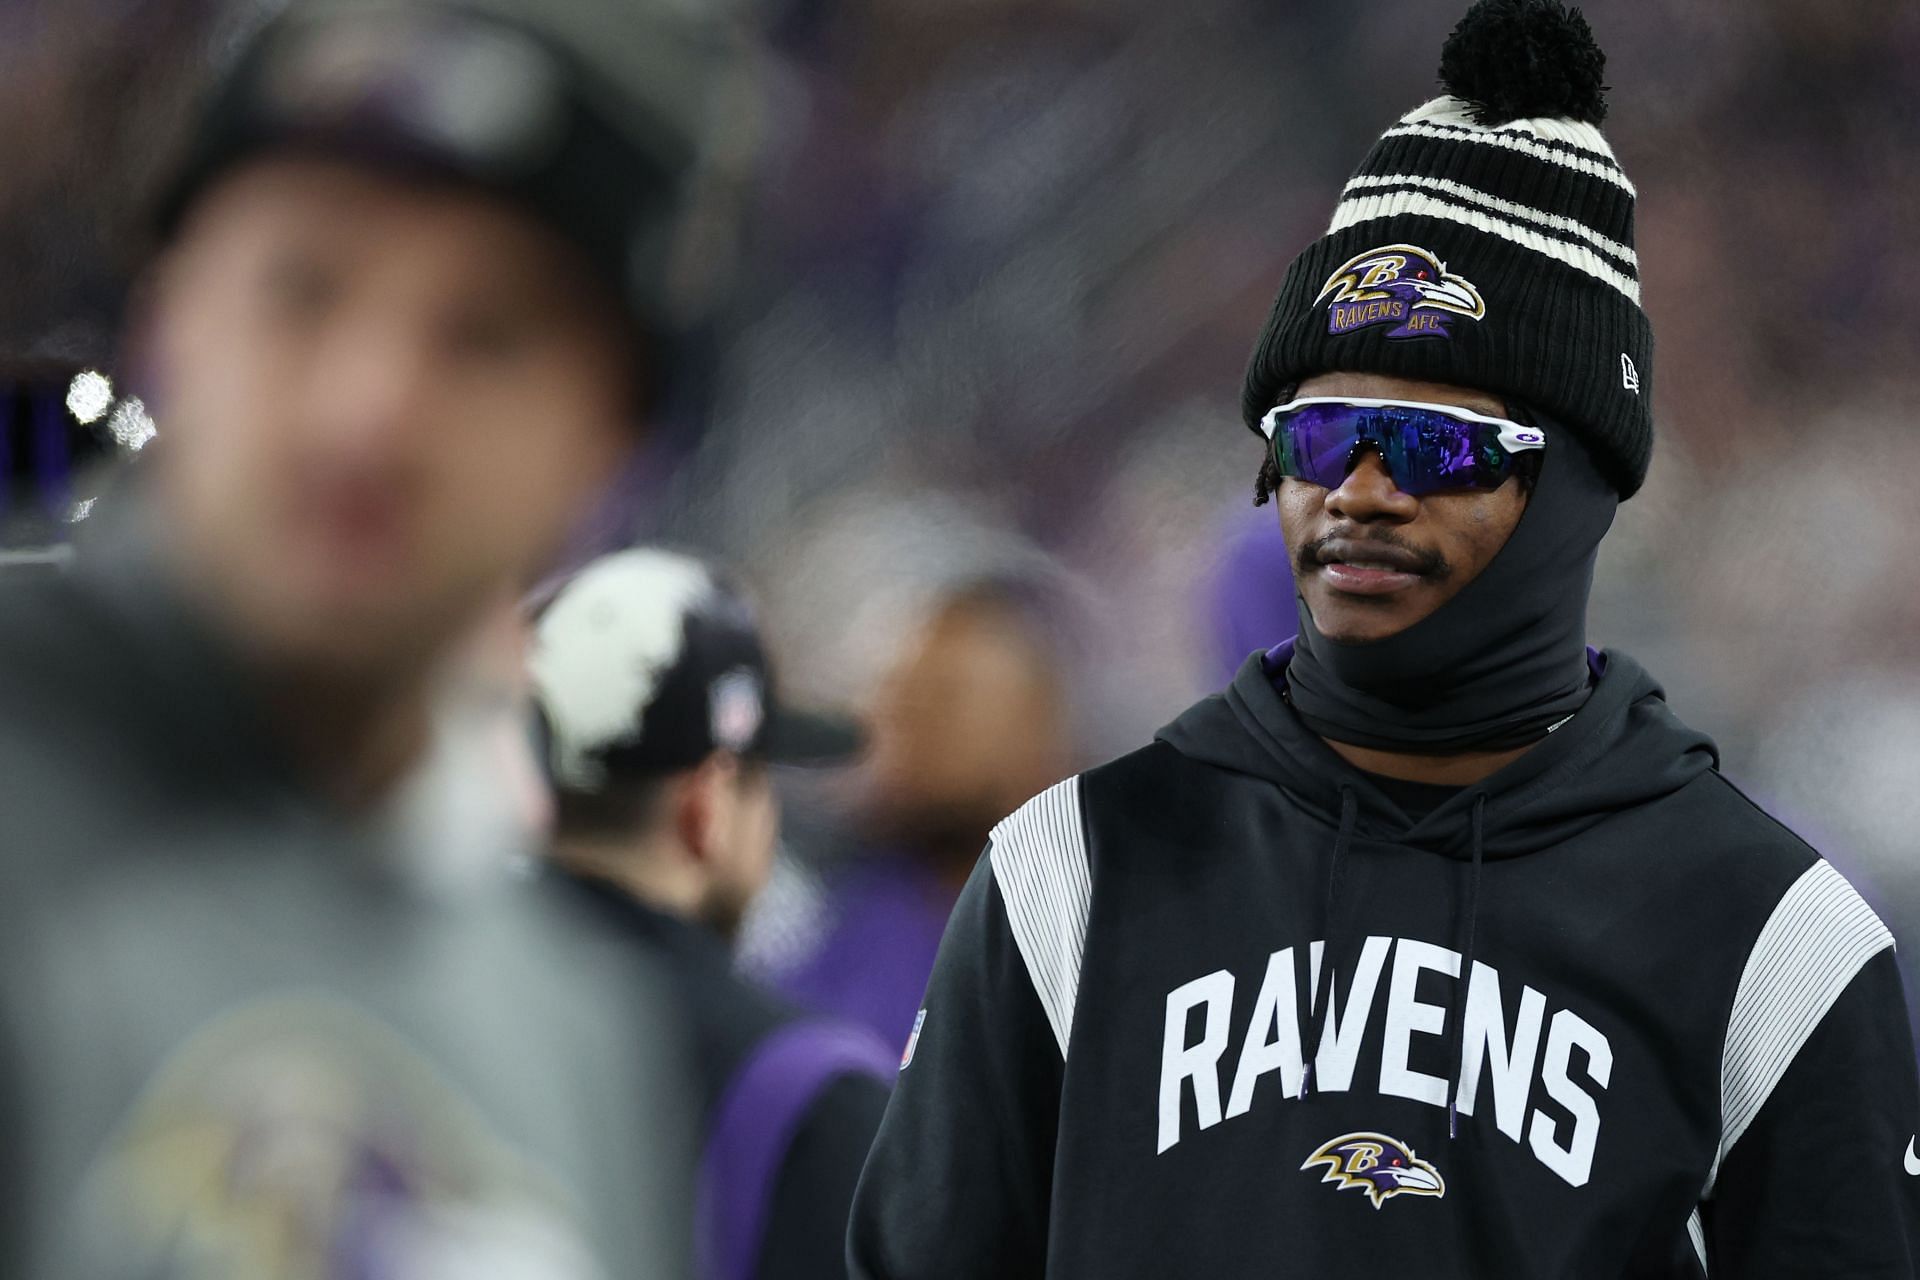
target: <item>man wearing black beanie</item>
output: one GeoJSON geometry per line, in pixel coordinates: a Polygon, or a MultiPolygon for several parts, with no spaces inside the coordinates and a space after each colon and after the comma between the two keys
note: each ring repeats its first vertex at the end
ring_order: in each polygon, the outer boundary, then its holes
{"type": "Polygon", "coordinates": [[[1301,604],[1299,640],[1250,657],[1228,690],[1186,711],[1147,748],[1049,789],[1000,825],[955,913],[856,1203],[849,1245],[855,1276],[898,1278],[1392,1274],[1428,1277],[1914,1277],[1920,1256],[1920,1095],[1890,933],[1839,874],[1719,775],[1715,746],[1673,716],[1658,685],[1627,655],[1587,648],[1584,615],[1599,541],[1649,466],[1652,349],[1631,235],[1634,191],[1600,132],[1603,59],[1583,18],[1554,0],[1481,0],[1445,45],[1440,96],[1390,126],[1345,188],[1328,231],[1293,263],[1247,372],[1244,418],[1268,443],[1255,500],[1277,499],[1301,604]]]}

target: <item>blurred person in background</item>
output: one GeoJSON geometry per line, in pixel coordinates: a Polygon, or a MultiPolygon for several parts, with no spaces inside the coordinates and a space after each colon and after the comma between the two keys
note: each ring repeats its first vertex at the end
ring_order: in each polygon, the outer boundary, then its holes
{"type": "Polygon", "coordinates": [[[846,1275],[844,1236],[854,1188],[900,1056],[865,1028],[795,1011],[734,974],[729,948],[745,910],[767,881],[779,836],[779,809],[769,766],[833,764],[851,758],[860,743],[856,726],[783,704],[748,604],[705,564],[678,553],[642,548],[618,552],[590,563],[567,583],[539,617],[530,663],[557,810],[552,859],[580,899],[668,973],[695,1037],[704,1141],[694,1231],[702,1275],[715,1280],[813,1280],[846,1275]]]}
{"type": "Polygon", "coordinates": [[[1040,583],[991,577],[947,586],[930,599],[880,681],[868,714],[871,744],[856,783],[852,838],[859,848],[841,864],[824,870],[823,900],[809,936],[787,948],[766,977],[795,1002],[868,1025],[897,1047],[907,1040],[949,913],[995,820],[1071,766],[1072,750],[1065,673],[1040,583]]]}
{"type": "Polygon", "coordinates": [[[1210,631],[1219,681],[1230,681],[1251,652],[1271,649],[1298,634],[1290,552],[1281,533],[1271,519],[1256,514],[1256,520],[1235,520],[1209,582],[1210,631]]]}
{"type": "Polygon", "coordinates": [[[1920,1094],[1890,933],[1840,873],[1723,778],[1712,741],[1677,720],[1655,681],[1626,654],[1586,647],[1586,604],[1600,542],[1651,460],[1651,341],[1632,243],[1634,192],[1602,133],[1604,58],[1583,18],[1554,0],[1479,0],[1444,45],[1439,96],[1389,126],[1348,184],[1328,229],[1290,268],[1243,381],[1243,419],[1269,442],[1255,501],[1277,498],[1300,601],[1298,640],[1248,658],[1226,692],[1189,709],[1144,749],[1050,788],[998,826],[956,909],[855,1205],[850,1257],[857,1277],[1332,1274],[1355,1269],[1427,1276],[1908,1277],[1920,1274],[1920,1094]]]}
{"type": "Polygon", "coordinates": [[[422,852],[463,836],[431,787],[437,689],[467,637],[505,594],[524,589],[652,424],[677,382],[671,351],[688,317],[673,286],[727,49],[720,28],[686,5],[476,2],[450,4],[300,3],[253,36],[215,90],[163,204],[163,244],[146,277],[128,355],[163,430],[98,518],[71,574],[11,587],[0,605],[0,1226],[0,1274],[27,1276],[683,1276],[694,1145],[678,1028],[655,970],[587,916],[493,875],[446,883],[422,852]]]}

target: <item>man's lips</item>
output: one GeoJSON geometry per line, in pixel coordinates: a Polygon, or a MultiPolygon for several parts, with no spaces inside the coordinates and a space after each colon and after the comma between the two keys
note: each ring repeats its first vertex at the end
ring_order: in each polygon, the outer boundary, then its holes
{"type": "Polygon", "coordinates": [[[1333,589],[1357,595],[1386,595],[1405,590],[1419,583],[1429,570],[1428,558],[1393,544],[1342,539],[1333,539],[1321,545],[1315,555],[1323,577],[1333,589]]]}
{"type": "Polygon", "coordinates": [[[308,547],[336,573],[354,575],[386,573],[403,560],[411,539],[410,508],[403,495],[389,486],[339,481],[323,476],[306,486],[288,505],[293,526],[308,547]]]}

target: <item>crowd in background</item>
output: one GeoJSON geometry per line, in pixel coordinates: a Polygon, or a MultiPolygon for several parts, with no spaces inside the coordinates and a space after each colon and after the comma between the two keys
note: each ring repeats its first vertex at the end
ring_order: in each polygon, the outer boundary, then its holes
{"type": "MultiPolygon", "coordinates": [[[[859,890],[894,920],[903,894],[935,921],[992,818],[1057,774],[1139,743],[1193,698],[1225,681],[1231,656],[1283,638],[1289,591],[1271,514],[1250,509],[1259,446],[1239,423],[1239,370],[1287,261],[1323,227],[1352,160],[1423,81],[1455,9],[1407,0],[1272,5],[1246,0],[849,0],[789,0],[746,16],[768,28],[761,106],[736,139],[753,198],[737,279],[744,298],[721,341],[700,450],[634,531],[713,549],[755,581],[794,693],[874,711],[879,748],[862,776],[808,783],[790,863],[747,939],[754,958],[793,981],[859,890]],[[913,854],[924,875],[847,887],[874,860],[913,854]],[[938,675],[953,682],[944,695],[901,696],[938,675]]],[[[1660,355],[1651,376],[1660,442],[1648,489],[1625,507],[1602,556],[1591,635],[1632,651],[1663,680],[1681,715],[1717,736],[1729,774],[1864,881],[1903,936],[1920,928],[1920,663],[1910,645],[1920,619],[1915,350],[1920,348],[1920,172],[1911,124],[1920,110],[1920,9],[1891,1],[1766,0],[1738,6],[1602,0],[1583,6],[1610,55],[1608,136],[1641,192],[1637,238],[1660,355]]],[[[125,233],[195,67],[229,43],[235,21],[209,0],[19,0],[0,9],[0,239],[10,247],[0,326],[9,377],[106,364],[136,244],[125,233]]]]}

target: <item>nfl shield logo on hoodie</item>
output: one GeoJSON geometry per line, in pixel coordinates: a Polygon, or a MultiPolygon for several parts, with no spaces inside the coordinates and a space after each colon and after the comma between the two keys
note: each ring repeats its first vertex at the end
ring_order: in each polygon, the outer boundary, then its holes
{"type": "Polygon", "coordinates": [[[900,1063],[900,1070],[904,1071],[912,1060],[927,1013],[927,1009],[923,1008],[918,1011],[911,1033],[906,1043],[900,1063]]]}

